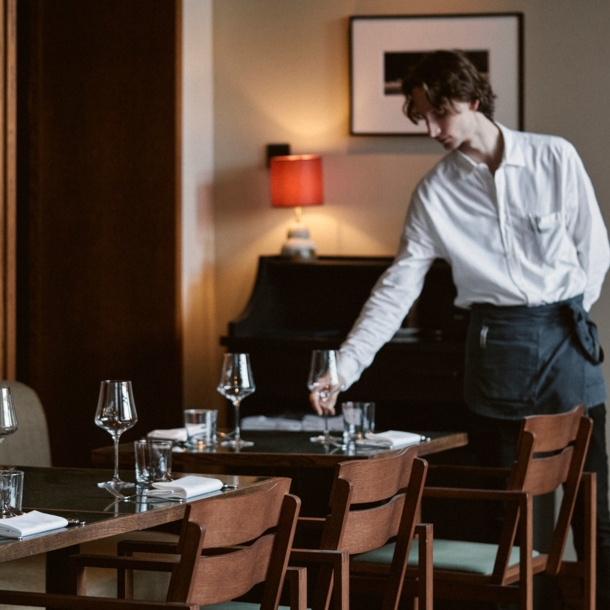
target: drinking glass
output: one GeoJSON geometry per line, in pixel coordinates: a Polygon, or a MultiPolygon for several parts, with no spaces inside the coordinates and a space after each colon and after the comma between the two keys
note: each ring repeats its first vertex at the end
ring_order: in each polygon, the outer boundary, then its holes
{"type": "Polygon", "coordinates": [[[235,413],[235,428],[233,432],[227,435],[229,438],[221,443],[221,445],[231,447],[238,451],[243,447],[249,447],[253,445],[253,442],[241,440],[240,423],[240,404],[243,399],[255,391],[255,386],[252,375],[250,364],[249,354],[243,353],[229,353],[224,355],[221,376],[217,391],[231,401],[233,405],[235,413]]]}
{"type": "Polygon", "coordinates": [[[14,404],[11,388],[6,386],[0,387],[0,443],[8,436],[17,431],[18,425],[14,404]]]}
{"type": "Polygon", "coordinates": [[[338,351],[334,350],[313,350],[308,381],[308,389],[312,392],[316,392],[319,396],[324,418],[324,431],[322,435],[311,437],[310,441],[329,445],[336,445],[340,440],[330,436],[328,422],[329,411],[327,405],[330,398],[341,389],[337,365],[338,361],[338,351]]]}
{"type": "Polygon", "coordinates": [[[99,397],[95,418],[95,424],[110,433],[114,442],[114,475],[111,481],[99,483],[99,488],[109,485],[115,488],[120,488],[134,486],[134,483],[122,481],[118,475],[119,453],[119,439],[121,434],[135,425],[137,421],[137,416],[133,394],[131,381],[107,380],[101,382],[99,397]]]}
{"type": "Polygon", "coordinates": [[[0,470],[0,519],[9,518],[23,514],[22,509],[22,500],[24,472],[13,469],[7,470],[0,470]]]}

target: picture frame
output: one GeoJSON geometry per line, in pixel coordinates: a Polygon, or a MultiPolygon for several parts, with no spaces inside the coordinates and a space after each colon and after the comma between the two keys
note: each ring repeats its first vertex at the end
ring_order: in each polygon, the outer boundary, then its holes
{"type": "Polygon", "coordinates": [[[496,97],[494,119],[511,129],[523,129],[523,13],[486,13],[484,14],[361,16],[350,17],[350,131],[351,135],[394,136],[427,135],[425,123],[413,124],[403,112],[404,97],[400,89],[400,82],[410,67],[428,52],[443,49],[459,49],[464,51],[481,72],[486,73],[496,97]]]}

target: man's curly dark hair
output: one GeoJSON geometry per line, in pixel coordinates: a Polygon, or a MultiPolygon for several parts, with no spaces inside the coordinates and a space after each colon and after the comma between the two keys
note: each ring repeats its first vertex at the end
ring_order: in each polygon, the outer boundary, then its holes
{"type": "Polygon", "coordinates": [[[403,111],[413,123],[417,123],[421,118],[415,110],[412,99],[412,92],[414,88],[419,87],[423,89],[431,105],[438,110],[451,108],[453,100],[472,103],[478,100],[479,104],[478,110],[488,118],[493,121],[494,103],[495,96],[487,79],[479,73],[477,69],[462,51],[455,50],[451,51],[439,50],[426,55],[410,71],[402,83],[402,90],[406,98],[403,107],[403,111]]]}

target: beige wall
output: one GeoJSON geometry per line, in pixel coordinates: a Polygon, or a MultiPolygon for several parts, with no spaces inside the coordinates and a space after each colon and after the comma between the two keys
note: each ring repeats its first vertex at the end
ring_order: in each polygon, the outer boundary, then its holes
{"type": "Polygon", "coordinates": [[[182,266],[181,280],[183,332],[184,384],[184,404],[191,408],[204,408],[215,396],[216,362],[219,356],[215,335],[214,232],[213,189],[213,109],[212,0],[183,0],[182,99],[182,174],[181,254],[182,266]]]}
{"type": "MultiPolygon", "coordinates": [[[[610,4],[605,0],[402,0],[214,0],[213,5],[213,122],[215,251],[215,322],[208,324],[212,309],[201,313],[207,327],[200,330],[208,347],[207,354],[194,354],[197,358],[209,356],[228,325],[243,309],[252,289],[258,256],[278,253],[291,217],[291,210],[275,210],[270,207],[264,155],[266,143],[289,142],[294,153],[313,152],[324,155],[325,206],[303,211],[321,255],[393,254],[411,190],[426,170],[443,154],[438,144],[418,138],[349,137],[348,132],[349,89],[348,80],[348,19],[350,15],[463,13],[521,11],[525,14],[525,129],[565,136],[577,146],[592,177],[605,218],[610,222],[610,173],[606,169],[606,142],[610,124],[604,101],[608,98],[608,59],[610,55],[610,4]]],[[[610,352],[610,291],[607,287],[593,311],[610,352]]],[[[202,362],[190,370],[209,367],[210,363],[202,362]]],[[[212,396],[213,387],[198,390],[212,396]]]]}

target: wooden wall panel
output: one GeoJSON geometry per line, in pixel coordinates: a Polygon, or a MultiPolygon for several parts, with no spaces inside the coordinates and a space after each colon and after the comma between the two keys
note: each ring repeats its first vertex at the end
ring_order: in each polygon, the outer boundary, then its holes
{"type": "Polygon", "coordinates": [[[17,46],[16,27],[16,0],[2,0],[0,7],[0,79],[2,90],[0,97],[0,325],[0,379],[14,379],[16,372],[16,117],[16,50],[17,46]]]}
{"type": "Polygon", "coordinates": [[[137,438],[154,428],[181,424],[181,363],[178,272],[179,152],[179,1],[168,0],[24,0],[19,5],[20,65],[19,158],[26,169],[20,170],[19,214],[19,378],[33,386],[42,398],[49,422],[54,465],[88,465],[90,448],[110,443],[110,436],[93,425],[99,382],[103,379],[132,379],[140,422],[123,439],[137,438]]]}

